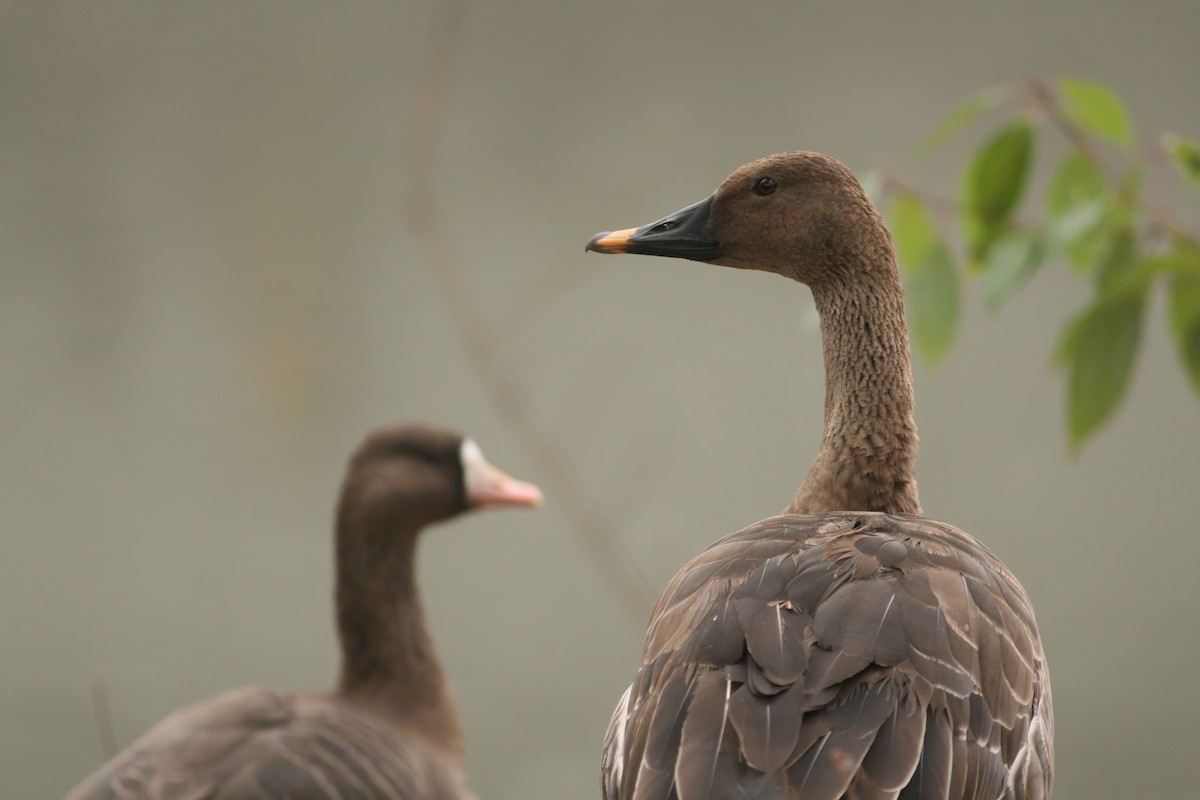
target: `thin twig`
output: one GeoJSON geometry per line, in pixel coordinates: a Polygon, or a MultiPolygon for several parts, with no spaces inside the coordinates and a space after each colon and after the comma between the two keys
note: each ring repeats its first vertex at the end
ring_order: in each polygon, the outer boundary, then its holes
{"type": "Polygon", "coordinates": [[[920,189],[906,183],[886,172],[880,170],[876,172],[881,179],[882,189],[885,194],[897,193],[910,195],[923,201],[936,212],[944,216],[955,217],[963,210],[964,206],[960,202],[926,190],[920,189]]]}
{"type": "Polygon", "coordinates": [[[434,174],[443,109],[461,43],[466,15],[465,0],[443,0],[435,6],[437,16],[424,78],[417,98],[410,166],[411,183],[407,203],[408,222],[430,253],[426,263],[448,299],[448,308],[469,362],[481,376],[496,408],[516,431],[519,439],[539,465],[539,475],[566,512],[587,551],[633,619],[641,625],[653,600],[651,588],[601,504],[597,502],[567,452],[541,416],[518,377],[498,351],[499,333],[476,297],[449,235],[438,202],[434,174]]]}
{"type": "MultiPolygon", "coordinates": [[[[882,185],[882,189],[885,194],[897,193],[910,195],[919,199],[943,217],[955,218],[967,208],[966,204],[954,199],[915,187],[901,180],[882,170],[876,170],[882,185]]],[[[1033,229],[1040,226],[1039,221],[1033,218],[1020,215],[1013,215],[1010,219],[1017,227],[1033,229]]]]}
{"type": "Polygon", "coordinates": [[[117,753],[118,749],[106,684],[102,678],[95,678],[91,684],[91,692],[95,719],[97,726],[101,749],[105,761],[113,758],[117,753]]]}

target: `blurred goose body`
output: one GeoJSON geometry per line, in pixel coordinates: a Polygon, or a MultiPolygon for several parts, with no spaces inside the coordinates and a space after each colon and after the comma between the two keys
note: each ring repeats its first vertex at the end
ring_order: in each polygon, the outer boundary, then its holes
{"type": "Polygon", "coordinates": [[[601,785],[606,800],[800,799],[807,800],[1012,800],[1050,797],[1053,770],[1050,680],[1030,600],[1014,576],[986,547],[960,529],[922,517],[914,469],[918,446],[902,289],[889,232],[850,170],[827,155],[795,151],[760,159],[737,170],[708,198],[647,226],[595,235],[587,247],[592,251],[670,256],[777,273],[809,285],[820,315],[826,377],[825,428],[819,453],[785,512],[719,540],[688,563],[668,584],[651,616],[639,670],[613,713],[604,744],[601,785]]]}
{"type": "Polygon", "coordinates": [[[240,689],[173,713],[73,790],[67,800],[114,798],[241,800],[245,798],[388,798],[454,800],[473,797],[466,784],[463,746],[454,699],[427,628],[413,569],[418,536],[426,526],[478,507],[539,505],[542,497],[537,487],[511,478],[486,462],[475,444],[456,433],[427,425],[404,425],[380,430],[366,438],[351,459],[344,482],[336,518],[336,588],[337,622],[342,648],[342,670],[337,690],[327,694],[282,690],[240,689]]]}

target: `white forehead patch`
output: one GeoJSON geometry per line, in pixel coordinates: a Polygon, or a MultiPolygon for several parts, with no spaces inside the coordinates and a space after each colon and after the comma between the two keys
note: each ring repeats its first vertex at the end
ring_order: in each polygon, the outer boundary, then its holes
{"type": "Polygon", "coordinates": [[[464,488],[469,496],[475,491],[481,489],[487,480],[486,476],[488,464],[477,444],[471,438],[465,438],[460,447],[460,460],[463,471],[464,488]]]}

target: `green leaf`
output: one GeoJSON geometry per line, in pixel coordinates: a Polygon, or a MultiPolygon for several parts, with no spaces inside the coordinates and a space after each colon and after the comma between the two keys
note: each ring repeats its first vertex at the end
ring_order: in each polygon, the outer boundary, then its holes
{"type": "Polygon", "coordinates": [[[884,182],[883,178],[879,172],[875,170],[868,170],[860,176],[860,183],[864,192],[873,205],[879,207],[884,197],[884,182]]]}
{"type": "Polygon", "coordinates": [[[901,267],[908,274],[915,274],[926,257],[929,250],[938,240],[931,218],[923,204],[911,194],[903,194],[898,197],[891,207],[891,229],[901,267]]]}
{"type": "Polygon", "coordinates": [[[1107,184],[1102,174],[1094,163],[1087,157],[1078,151],[1072,151],[1059,162],[1046,190],[1046,208],[1051,217],[1060,217],[1080,207],[1105,198],[1107,194],[1107,184]]]}
{"type": "Polygon", "coordinates": [[[1051,245],[1055,248],[1066,250],[1074,256],[1080,257],[1081,261],[1077,266],[1086,266],[1092,259],[1088,256],[1093,250],[1086,245],[1095,238],[1092,234],[1104,219],[1109,206],[1107,200],[1101,199],[1078,206],[1049,221],[1046,230],[1051,245]]]}
{"type": "Polygon", "coordinates": [[[1169,314],[1172,331],[1185,369],[1196,392],[1200,394],[1200,251],[1191,251],[1194,258],[1193,269],[1176,271],[1169,288],[1169,314]]]}
{"type": "Polygon", "coordinates": [[[1112,218],[1115,223],[1125,225],[1131,225],[1141,212],[1141,196],[1143,185],[1143,175],[1140,169],[1132,166],[1122,179],[1116,190],[1117,201],[1112,210],[1112,218]]]}
{"type": "Polygon", "coordinates": [[[1001,221],[1009,216],[1019,201],[1029,169],[1033,147],[1033,127],[1027,122],[1019,119],[994,134],[975,154],[966,174],[965,195],[966,204],[977,214],[990,221],[1001,221]]]}
{"type": "Polygon", "coordinates": [[[1005,225],[985,222],[964,208],[961,217],[962,228],[967,247],[967,270],[972,273],[978,273],[983,270],[992,244],[1005,230],[1005,225]]]}
{"type": "Polygon", "coordinates": [[[952,111],[935,129],[918,144],[915,152],[919,155],[926,155],[942,146],[956,134],[983,114],[1001,105],[1011,94],[1007,85],[1001,85],[988,88],[969,97],[952,111]]]}
{"type": "Polygon", "coordinates": [[[1192,245],[1176,245],[1176,246],[1151,258],[1146,261],[1147,268],[1153,272],[1165,274],[1172,277],[1185,276],[1192,276],[1200,274],[1200,247],[1192,245]]]}
{"type": "Polygon", "coordinates": [[[949,249],[942,242],[937,241],[928,248],[924,258],[915,269],[909,271],[907,302],[913,330],[913,340],[918,353],[932,364],[939,363],[949,351],[959,322],[961,298],[960,284],[949,249]]]}
{"type": "Polygon", "coordinates": [[[1032,125],[1023,120],[1017,120],[1004,127],[985,142],[971,159],[963,178],[963,222],[972,261],[980,264],[986,257],[988,248],[1005,229],[1009,218],[1021,197],[1031,165],[1034,141],[1032,125]]]}
{"type": "Polygon", "coordinates": [[[1195,183],[1200,184],[1200,143],[1171,133],[1164,133],[1161,142],[1164,149],[1170,156],[1181,173],[1195,183]]]}
{"type": "Polygon", "coordinates": [[[997,239],[991,248],[982,281],[985,304],[992,309],[997,308],[1030,279],[1044,260],[1046,249],[1043,239],[1036,234],[1025,231],[1009,231],[997,239]]]}
{"type": "Polygon", "coordinates": [[[1101,84],[1063,77],[1057,84],[1064,99],[1064,111],[1073,122],[1088,133],[1105,139],[1123,148],[1130,148],[1133,143],[1132,129],[1122,101],[1116,94],[1101,84]]]}
{"type": "Polygon", "coordinates": [[[891,227],[900,264],[907,279],[907,304],[913,330],[913,340],[918,353],[929,362],[936,364],[948,353],[958,324],[960,309],[960,290],[958,278],[949,249],[940,238],[924,205],[910,193],[897,198],[891,209],[891,227]]]}
{"type": "Polygon", "coordinates": [[[1146,296],[1145,292],[1128,292],[1113,297],[1103,298],[1072,320],[1065,330],[1056,357],[1068,369],[1067,388],[1067,417],[1071,448],[1075,451],[1108,420],[1124,398],[1140,340],[1142,319],[1146,296]]]}
{"type": "Polygon", "coordinates": [[[1149,280],[1151,272],[1146,266],[1146,262],[1140,262],[1137,257],[1136,238],[1133,230],[1127,226],[1121,226],[1107,239],[1106,246],[1098,261],[1095,277],[1096,287],[1103,297],[1127,291],[1140,291],[1145,288],[1149,280]]]}
{"type": "Polygon", "coordinates": [[[1057,166],[1046,191],[1046,210],[1051,222],[1048,229],[1051,247],[1064,250],[1071,261],[1081,272],[1086,272],[1095,263],[1100,251],[1099,237],[1092,234],[1111,208],[1112,202],[1105,179],[1093,162],[1078,151],[1074,151],[1063,158],[1057,166]]]}

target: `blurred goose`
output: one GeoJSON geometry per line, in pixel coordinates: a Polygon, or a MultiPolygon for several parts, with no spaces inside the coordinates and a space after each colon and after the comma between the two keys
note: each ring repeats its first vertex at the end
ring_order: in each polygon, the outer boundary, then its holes
{"type": "Polygon", "coordinates": [[[780,274],[808,285],[820,314],[827,386],[824,435],[815,463],[784,512],[719,540],[687,564],[669,583],[651,616],[639,671],[611,717],[602,758],[602,787],[605,800],[713,799],[993,800],[1049,797],[1052,780],[1052,714],[1048,672],[1030,601],[1012,573],[979,541],[952,526],[921,517],[915,473],[917,443],[903,295],[889,232],[848,167],[823,154],[795,152],[767,157],[737,169],[710,197],[649,225],[594,236],[588,251],[668,256],[780,274]]]}
{"type": "Polygon", "coordinates": [[[67,800],[98,800],[102,798],[206,799],[277,798],[389,798],[453,800],[474,797],[466,786],[463,747],[455,704],[426,624],[414,574],[417,537],[426,526],[479,507],[540,505],[543,497],[536,486],[513,479],[489,464],[473,441],[447,430],[421,424],[382,429],[367,437],[349,462],[336,517],[336,607],[342,654],[341,676],[336,690],[329,694],[242,688],[172,714],[73,790],[67,800]]]}

